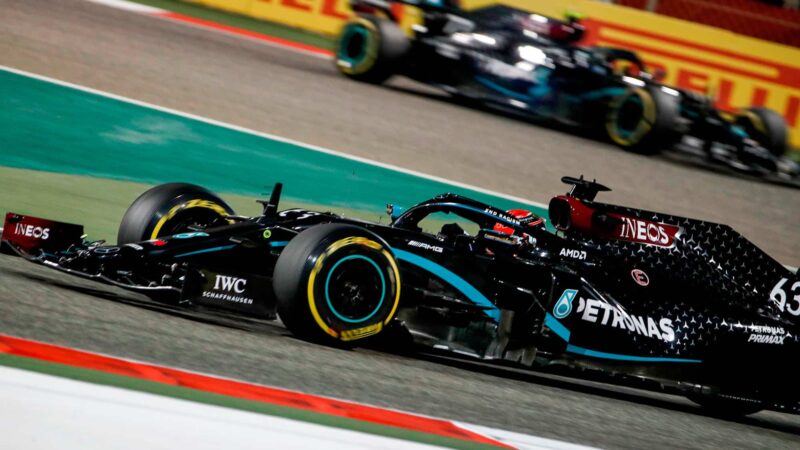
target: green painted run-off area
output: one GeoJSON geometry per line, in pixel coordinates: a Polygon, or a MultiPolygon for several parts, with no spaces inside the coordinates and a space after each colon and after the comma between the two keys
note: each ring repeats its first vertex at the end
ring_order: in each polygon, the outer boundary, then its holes
{"type": "Polygon", "coordinates": [[[391,202],[407,206],[444,192],[456,192],[505,208],[517,206],[513,201],[307,148],[303,146],[228,128],[6,71],[0,69],[0,165],[17,168],[154,184],[175,181],[196,183],[216,191],[251,196],[262,196],[277,181],[283,181],[285,197],[292,200],[363,211],[382,211],[386,203],[391,202]]]}

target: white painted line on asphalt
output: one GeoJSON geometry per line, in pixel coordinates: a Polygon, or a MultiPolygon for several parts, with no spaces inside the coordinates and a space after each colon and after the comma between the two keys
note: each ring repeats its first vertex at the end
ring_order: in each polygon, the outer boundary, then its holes
{"type": "Polygon", "coordinates": [[[123,0],[85,0],[89,2],[109,6],[114,8],[138,13],[149,14],[158,14],[168,12],[166,10],[159,8],[123,0]]]}
{"type": "Polygon", "coordinates": [[[338,428],[141,392],[79,381],[12,368],[0,366],[0,428],[5,448],[38,450],[55,448],[67,450],[116,449],[167,449],[190,448],[194,450],[271,448],[288,449],[347,449],[432,450],[440,447],[366,433],[338,428]]]}
{"type": "Polygon", "coordinates": [[[589,450],[595,448],[545,438],[502,430],[460,422],[452,422],[461,428],[495,439],[516,449],[523,450],[589,450]]]}
{"type": "Polygon", "coordinates": [[[467,189],[521,203],[535,206],[540,208],[547,209],[547,205],[516,196],[495,191],[397,166],[306,143],[216,120],[115,94],[14,68],[0,64],[0,69],[9,72],[77,90],[136,105],[221,127],[240,132],[276,141],[351,160],[433,181],[451,185],[463,189],[467,189]]]}

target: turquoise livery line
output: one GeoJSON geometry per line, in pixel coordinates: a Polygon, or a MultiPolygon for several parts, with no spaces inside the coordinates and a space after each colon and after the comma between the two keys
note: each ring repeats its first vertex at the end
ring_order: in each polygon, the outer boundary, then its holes
{"type": "Polygon", "coordinates": [[[686,363],[702,363],[702,360],[696,359],[675,358],[667,357],[653,357],[628,355],[604,352],[588,349],[568,343],[571,337],[571,332],[557,319],[549,313],[546,313],[544,324],[554,332],[558,336],[567,343],[566,351],[570,353],[597,358],[611,360],[637,362],[663,362],[686,363]]]}
{"type": "Polygon", "coordinates": [[[484,313],[498,323],[500,318],[500,310],[492,302],[473,286],[465,280],[446,268],[430,260],[410,252],[394,248],[392,250],[397,259],[408,263],[423,269],[444,280],[475,304],[484,308],[484,313]]]}

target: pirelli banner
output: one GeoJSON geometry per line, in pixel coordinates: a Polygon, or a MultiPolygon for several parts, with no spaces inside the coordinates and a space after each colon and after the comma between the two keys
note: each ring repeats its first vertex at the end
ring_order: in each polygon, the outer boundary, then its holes
{"type": "MultiPolygon", "coordinates": [[[[781,45],[739,35],[723,30],[633,9],[591,0],[462,0],[463,8],[470,9],[497,3],[504,3],[546,15],[558,17],[569,11],[583,14],[588,32],[584,44],[628,48],[639,53],[651,69],[659,68],[667,72],[666,83],[713,95],[721,109],[729,111],[748,106],[767,106],[782,114],[791,128],[791,143],[800,148],[800,49],[781,45]]],[[[336,35],[343,21],[352,14],[346,0],[197,0],[193,2],[327,35],[336,35]]],[[[399,7],[396,11],[407,27],[418,15],[417,10],[399,7]]]]}
{"type": "Polygon", "coordinates": [[[352,15],[347,0],[182,0],[191,3],[203,4],[207,6],[286,25],[322,34],[333,35],[337,33],[343,21],[352,15]]]}

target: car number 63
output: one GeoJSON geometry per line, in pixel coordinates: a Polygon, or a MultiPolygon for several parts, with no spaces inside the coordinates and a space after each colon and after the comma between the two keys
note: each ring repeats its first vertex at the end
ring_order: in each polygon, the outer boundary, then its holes
{"type": "Polygon", "coordinates": [[[800,316],[800,281],[797,281],[788,288],[784,287],[790,279],[786,278],[782,278],[774,287],[770,294],[770,300],[776,304],[780,310],[782,312],[786,311],[795,316],[800,316]]]}

